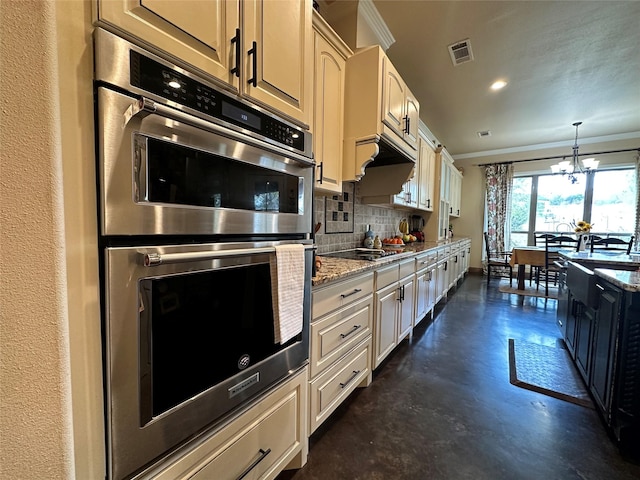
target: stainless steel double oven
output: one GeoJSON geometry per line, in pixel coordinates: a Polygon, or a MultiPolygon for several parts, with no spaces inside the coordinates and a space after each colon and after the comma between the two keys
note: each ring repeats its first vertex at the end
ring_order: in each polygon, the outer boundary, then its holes
{"type": "Polygon", "coordinates": [[[107,438],[110,479],[134,478],[162,457],[174,452],[307,363],[313,240],[312,234],[313,168],[310,134],[294,125],[219,89],[204,77],[98,28],[94,35],[96,60],[95,73],[100,241],[103,270],[103,308],[107,438]],[[305,245],[304,314],[302,332],[284,344],[275,343],[272,289],[276,281],[269,270],[277,245],[293,243],[305,245]]]}

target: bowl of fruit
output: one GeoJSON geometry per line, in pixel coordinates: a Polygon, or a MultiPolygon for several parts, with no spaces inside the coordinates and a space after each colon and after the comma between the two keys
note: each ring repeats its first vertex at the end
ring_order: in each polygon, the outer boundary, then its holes
{"type": "Polygon", "coordinates": [[[402,219],[399,225],[399,229],[402,235],[397,235],[396,237],[400,238],[405,244],[414,242],[418,239],[416,236],[409,234],[409,227],[408,223],[406,219],[402,219]]]}
{"type": "Polygon", "coordinates": [[[393,236],[395,237],[383,238],[382,243],[383,247],[393,249],[400,249],[404,248],[405,244],[403,240],[400,236],[393,236]]]}

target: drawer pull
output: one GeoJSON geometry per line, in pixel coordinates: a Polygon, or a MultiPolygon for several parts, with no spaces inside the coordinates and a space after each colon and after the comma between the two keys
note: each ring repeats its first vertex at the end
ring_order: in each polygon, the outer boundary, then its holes
{"type": "Polygon", "coordinates": [[[360,370],[355,370],[354,369],[353,374],[345,383],[340,383],[340,387],[343,389],[348,385],[357,377],[360,372],[360,370]]]}
{"type": "Polygon", "coordinates": [[[353,291],[347,294],[342,294],[340,295],[343,299],[358,293],[362,291],[362,289],[354,289],[353,291]]]}
{"type": "Polygon", "coordinates": [[[354,325],[351,330],[346,333],[344,333],[340,334],[340,338],[343,339],[351,335],[361,328],[361,325],[354,325]]]}
{"type": "Polygon", "coordinates": [[[259,449],[259,456],[245,471],[244,470],[238,478],[237,476],[237,480],[241,480],[249,474],[251,470],[257,466],[271,451],[270,447],[266,451],[262,449],[259,449]]]}

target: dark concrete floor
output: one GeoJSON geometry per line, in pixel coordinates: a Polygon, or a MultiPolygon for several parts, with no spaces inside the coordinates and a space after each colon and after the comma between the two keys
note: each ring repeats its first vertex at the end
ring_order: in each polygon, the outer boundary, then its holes
{"type": "Polygon", "coordinates": [[[434,323],[417,326],[411,343],[404,341],[374,373],[374,381],[368,388],[358,390],[311,436],[308,463],[302,470],[282,472],[277,480],[481,479],[605,480],[640,479],[640,466],[624,460],[608,436],[596,411],[511,385],[509,381],[508,338],[556,346],[560,334],[555,322],[556,301],[499,293],[495,282],[488,288],[482,276],[470,275],[444,304],[437,307],[434,323]]]}

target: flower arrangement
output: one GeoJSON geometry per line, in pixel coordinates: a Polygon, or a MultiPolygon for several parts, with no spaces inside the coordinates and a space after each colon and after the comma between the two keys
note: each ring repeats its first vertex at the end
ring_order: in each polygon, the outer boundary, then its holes
{"type": "Polygon", "coordinates": [[[587,222],[583,220],[581,220],[577,222],[572,222],[571,224],[574,229],[574,232],[579,234],[580,233],[589,233],[591,230],[593,226],[592,224],[587,222]]]}

